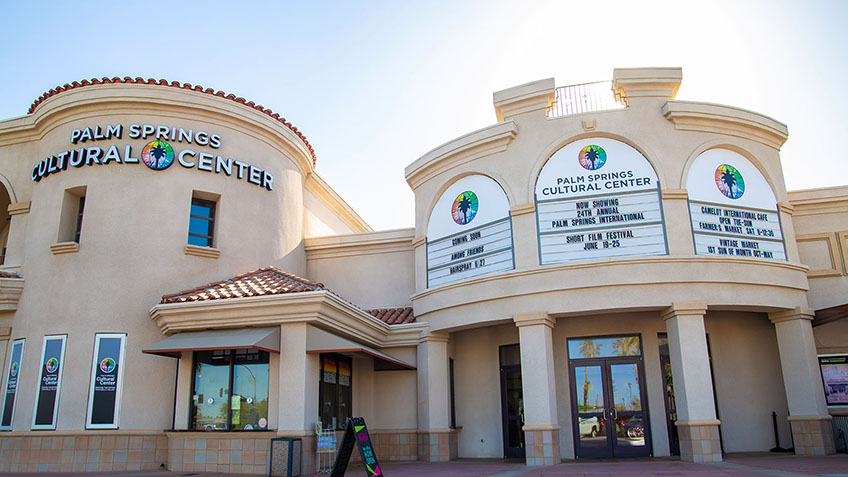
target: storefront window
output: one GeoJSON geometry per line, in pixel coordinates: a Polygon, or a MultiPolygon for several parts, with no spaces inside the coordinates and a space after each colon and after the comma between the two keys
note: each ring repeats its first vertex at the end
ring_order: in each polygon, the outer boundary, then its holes
{"type": "Polygon", "coordinates": [[[319,389],[320,419],[324,428],[343,429],[347,420],[351,415],[352,382],[351,377],[351,359],[343,356],[327,354],[321,354],[320,384],[319,389]]]}
{"type": "Polygon", "coordinates": [[[195,352],[193,381],[192,416],[191,428],[201,430],[255,430],[268,428],[269,356],[268,352],[251,349],[237,349],[235,350],[218,350],[195,352]]]}

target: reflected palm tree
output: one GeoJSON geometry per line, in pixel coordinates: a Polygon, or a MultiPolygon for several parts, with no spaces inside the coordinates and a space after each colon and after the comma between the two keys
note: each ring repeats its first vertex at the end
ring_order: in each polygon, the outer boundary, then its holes
{"type": "MultiPolygon", "coordinates": [[[[578,348],[578,352],[585,358],[592,358],[600,355],[600,345],[596,345],[593,340],[589,339],[583,341],[578,348]]],[[[588,366],[584,367],[585,373],[585,378],[583,390],[583,404],[584,408],[587,407],[589,389],[591,385],[588,378],[588,366]]]]}
{"type": "Polygon", "coordinates": [[[621,337],[614,341],[611,346],[616,355],[621,356],[638,356],[640,344],[637,336],[621,337]]]}

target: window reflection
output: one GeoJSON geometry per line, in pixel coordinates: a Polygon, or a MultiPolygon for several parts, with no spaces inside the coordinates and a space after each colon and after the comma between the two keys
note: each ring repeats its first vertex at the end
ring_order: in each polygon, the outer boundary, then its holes
{"type": "Polygon", "coordinates": [[[268,352],[251,349],[238,349],[236,350],[216,350],[195,352],[193,376],[192,417],[191,428],[201,430],[253,430],[267,428],[269,389],[269,356],[268,352]]]}

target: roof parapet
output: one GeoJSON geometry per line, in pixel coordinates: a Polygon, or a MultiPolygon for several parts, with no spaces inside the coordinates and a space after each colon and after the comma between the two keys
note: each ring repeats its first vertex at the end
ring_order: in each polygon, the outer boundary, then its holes
{"type": "Polygon", "coordinates": [[[631,98],[652,98],[674,99],[682,81],[682,67],[653,67],[651,68],[614,68],[612,87],[617,99],[626,105],[631,98]]]}
{"type": "Polygon", "coordinates": [[[493,100],[498,122],[503,122],[517,115],[541,110],[544,115],[555,99],[555,85],[554,78],[547,78],[506,89],[493,93],[493,100]]]}

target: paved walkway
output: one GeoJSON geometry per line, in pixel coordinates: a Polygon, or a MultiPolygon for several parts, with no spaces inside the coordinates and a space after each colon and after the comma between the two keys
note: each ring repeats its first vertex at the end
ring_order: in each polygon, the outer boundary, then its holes
{"type": "MultiPolygon", "coordinates": [[[[695,464],[682,462],[674,458],[572,461],[549,467],[528,467],[517,461],[466,459],[442,463],[406,462],[401,463],[391,462],[380,464],[386,477],[456,476],[465,477],[603,477],[620,476],[631,477],[644,476],[667,477],[760,477],[764,476],[793,477],[817,476],[832,477],[848,477],[848,454],[819,457],[803,457],[791,455],[757,453],[753,454],[735,454],[725,455],[725,461],[717,464],[695,464]]],[[[88,476],[153,477],[215,477],[229,475],[218,473],[171,472],[162,471],[158,472],[88,473],[7,473],[2,476],[88,476]]],[[[365,477],[365,471],[358,465],[350,465],[346,477],[365,477]]]]}

